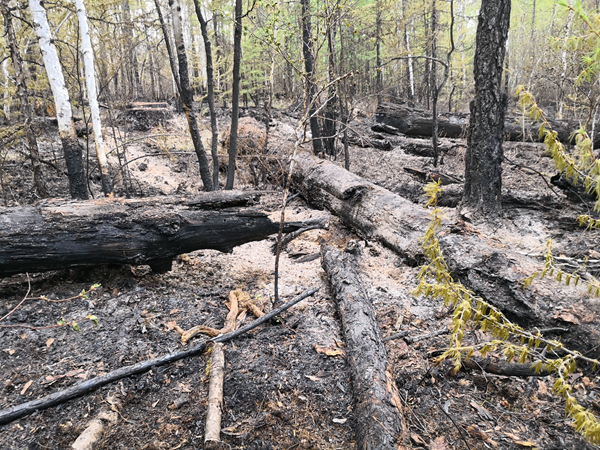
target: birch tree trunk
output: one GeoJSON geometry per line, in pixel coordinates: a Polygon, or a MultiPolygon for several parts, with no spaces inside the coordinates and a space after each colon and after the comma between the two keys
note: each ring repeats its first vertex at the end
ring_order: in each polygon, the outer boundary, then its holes
{"type": "Polygon", "coordinates": [[[179,63],[179,76],[181,88],[181,95],[187,120],[196,154],[198,158],[201,178],[206,191],[213,191],[213,185],[207,158],[201,138],[193,105],[193,94],[190,87],[188,71],[188,62],[182,35],[180,15],[180,9],[177,0],[169,0],[169,5],[172,12],[173,28],[179,63]]]}
{"type": "Polygon", "coordinates": [[[105,196],[112,196],[112,181],[110,176],[101,127],[101,120],[97,95],[96,76],[94,64],[94,56],[87,19],[87,15],[84,0],[74,0],[79,23],[81,40],[81,51],[83,55],[88,98],[91,113],[95,142],[95,148],[100,170],[102,190],[105,196]]]}
{"type": "MultiPolygon", "coordinates": [[[[7,4],[3,3],[0,6],[0,11],[4,19],[5,30],[9,45],[15,76],[17,91],[25,120],[25,132],[28,143],[33,172],[33,179],[38,195],[43,198],[49,197],[43,177],[39,156],[37,141],[32,123],[33,115],[34,115],[32,106],[29,101],[23,66],[23,61],[17,45],[16,37],[12,21],[12,16],[7,4]]],[[[8,71],[6,67],[7,60],[4,60],[3,65],[4,72],[8,89],[8,71]]],[[[6,89],[5,94],[5,109],[7,105],[8,93],[6,89]]]]}
{"type": "Polygon", "coordinates": [[[49,25],[46,12],[40,0],[30,0],[29,7],[40,47],[49,82],[53,95],[56,108],[57,121],[68,173],[70,194],[72,198],[81,199],[88,199],[88,194],[82,155],[82,148],[78,140],[74,126],[69,95],[60,63],[49,25]]]}

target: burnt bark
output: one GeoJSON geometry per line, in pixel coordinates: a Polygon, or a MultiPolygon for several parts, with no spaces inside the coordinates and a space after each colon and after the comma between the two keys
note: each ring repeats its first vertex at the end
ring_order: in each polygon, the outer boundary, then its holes
{"type": "MultiPolygon", "coordinates": [[[[396,104],[383,102],[377,109],[376,120],[373,130],[390,134],[396,134],[400,133],[410,137],[428,137],[432,135],[433,118],[430,111],[415,109],[403,104],[396,104]]],[[[539,130],[541,125],[528,119],[525,122],[525,130],[522,126],[523,121],[521,117],[507,116],[504,123],[504,140],[515,141],[523,141],[525,133],[525,139],[529,141],[543,142],[543,137],[539,138],[539,130]]],[[[439,113],[438,118],[439,136],[450,138],[463,138],[467,136],[467,130],[469,122],[469,114],[453,113],[439,113]]],[[[571,133],[578,128],[578,124],[555,120],[549,120],[552,129],[558,133],[559,140],[564,144],[572,143],[571,133]]],[[[600,146],[600,137],[595,139],[595,146],[600,146]]]]}
{"type": "Polygon", "coordinates": [[[503,91],[501,81],[510,20],[511,0],[483,0],[480,9],[476,39],[476,48],[474,62],[475,97],[470,104],[470,119],[467,137],[467,150],[465,160],[465,188],[463,198],[463,204],[465,208],[477,214],[492,215],[498,214],[501,209],[502,168],[505,112],[507,105],[507,98],[503,91]]]}
{"type": "Polygon", "coordinates": [[[189,77],[188,61],[186,51],[184,45],[180,23],[180,7],[175,0],[168,0],[173,13],[173,25],[179,65],[179,76],[181,88],[181,95],[190,133],[198,160],[200,173],[203,184],[206,191],[213,191],[213,185],[207,158],[200,134],[196,117],[196,113],[194,109],[193,92],[190,86],[189,77]]]}
{"type": "Polygon", "coordinates": [[[301,0],[302,22],[302,46],[305,69],[306,91],[307,92],[306,99],[308,112],[310,119],[310,125],[312,137],[313,153],[316,155],[323,151],[323,147],[321,139],[321,134],[317,115],[316,114],[316,77],[313,53],[310,7],[310,0],[301,0]]]}
{"type": "Polygon", "coordinates": [[[71,198],[76,199],[86,200],[89,198],[87,189],[85,171],[82,155],[82,147],[78,140],[74,128],[68,132],[59,132],[66,163],[69,182],[69,187],[71,198]]]}
{"type": "MultiPolygon", "coordinates": [[[[148,264],[157,271],[171,270],[171,262],[177,255],[200,249],[213,249],[225,252],[245,243],[263,239],[278,232],[279,224],[271,221],[265,213],[249,206],[256,197],[257,193],[241,193],[232,191],[200,195],[191,199],[173,197],[145,199],[117,200],[105,199],[86,202],[52,202],[30,207],[0,208],[0,277],[27,272],[38,272],[75,267],[88,267],[100,264],[148,264]]],[[[287,233],[304,227],[304,223],[287,223],[284,228],[287,233]]]]}
{"type": "Polygon", "coordinates": [[[199,0],[194,0],[195,11],[200,24],[202,36],[204,44],[206,61],[207,85],[207,101],[210,113],[212,141],[211,142],[211,154],[213,162],[213,190],[219,190],[219,170],[218,147],[218,130],[217,115],[215,106],[214,89],[214,71],[212,55],[212,44],[208,34],[207,22],[203,15],[199,4],[199,0]]]}
{"type": "MultiPolygon", "coordinates": [[[[502,310],[508,318],[525,327],[552,328],[559,326],[567,331],[561,332],[560,340],[570,348],[585,352],[586,356],[596,358],[600,356],[600,337],[593,326],[600,314],[600,304],[587,296],[584,291],[567,287],[549,279],[536,281],[528,289],[523,289],[523,280],[543,267],[543,259],[533,259],[518,252],[500,240],[468,225],[448,212],[440,233],[439,243],[452,275],[486,301],[502,310]]],[[[417,265],[424,262],[421,239],[430,222],[429,211],[409,201],[359,177],[330,162],[319,159],[306,152],[297,154],[293,180],[295,186],[310,203],[318,207],[328,209],[365,239],[378,241],[401,256],[408,265],[417,265]]]]}
{"type": "Polygon", "coordinates": [[[232,95],[232,110],[228,156],[228,164],[227,179],[225,189],[233,189],[235,173],[238,142],[239,103],[241,78],[240,75],[240,69],[242,53],[241,47],[242,33],[242,0],[235,0],[235,17],[234,40],[233,68],[232,95]]]}
{"type": "Polygon", "coordinates": [[[395,386],[391,374],[388,370],[387,354],[373,306],[366,293],[366,289],[359,273],[357,257],[349,253],[345,253],[327,245],[323,245],[321,251],[322,265],[328,276],[329,281],[341,318],[346,343],[347,360],[350,368],[355,404],[354,408],[355,422],[356,448],[360,450],[374,449],[383,450],[396,450],[403,428],[401,405],[395,403],[399,399],[394,393],[395,386]]]}
{"type": "Polygon", "coordinates": [[[25,81],[25,73],[23,65],[23,60],[17,45],[17,41],[12,21],[12,14],[7,4],[3,3],[0,6],[0,10],[4,19],[5,29],[8,40],[11,59],[13,64],[18,95],[24,117],[24,124],[26,136],[29,148],[29,152],[32,164],[33,175],[33,179],[38,195],[42,198],[48,197],[48,192],[46,188],[39,157],[38,147],[33,124],[34,111],[28,97],[28,92],[25,81]]]}

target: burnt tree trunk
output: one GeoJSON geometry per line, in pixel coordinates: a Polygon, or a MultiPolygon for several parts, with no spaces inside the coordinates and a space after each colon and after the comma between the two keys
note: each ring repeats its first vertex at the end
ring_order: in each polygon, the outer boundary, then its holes
{"type": "Polygon", "coordinates": [[[476,48],[474,62],[475,97],[470,104],[470,119],[467,137],[467,150],[465,158],[465,186],[463,198],[463,204],[466,209],[479,214],[498,214],[501,209],[501,197],[504,126],[507,98],[503,91],[501,81],[510,20],[511,0],[483,0],[480,9],[476,39],[476,48]]]}
{"type": "Polygon", "coordinates": [[[311,26],[310,0],[301,0],[302,12],[302,45],[306,77],[306,99],[308,112],[310,119],[310,125],[312,137],[313,153],[316,155],[322,152],[323,146],[321,140],[321,136],[318,118],[316,114],[316,76],[314,64],[313,49],[313,40],[311,26]]]}
{"type": "Polygon", "coordinates": [[[342,252],[328,245],[323,245],[321,251],[322,265],[327,274],[333,295],[336,301],[342,322],[347,348],[347,360],[350,367],[355,403],[354,407],[356,444],[357,450],[396,450],[398,441],[402,433],[403,427],[401,408],[392,376],[388,369],[387,353],[371,301],[366,294],[366,290],[357,268],[358,260],[354,255],[342,252]]]}
{"type": "MultiPolygon", "coordinates": [[[[245,243],[260,240],[278,232],[279,224],[270,220],[266,214],[249,206],[258,195],[254,193],[242,193],[228,191],[201,195],[191,199],[169,197],[163,198],[116,200],[106,199],[84,202],[46,202],[37,206],[13,208],[0,208],[0,277],[27,272],[38,272],[75,267],[88,267],[103,264],[148,264],[156,271],[170,271],[172,259],[178,255],[200,249],[213,249],[225,252],[245,243]]],[[[286,223],[286,233],[303,227],[303,223],[286,223]]]]}
{"type": "Polygon", "coordinates": [[[213,185],[207,158],[202,141],[196,117],[196,113],[194,109],[193,92],[190,86],[189,77],[188,61],[183,39],[180,18],[180,7],[176,0],[169,0],[169,5],[172,11],[173,27],[179,65],[179,76],[181,91],[181,95],[190,133],[199,164],[199,170],[205,191],[213,191],[213,185]]]}
{"type": "MultiPolygon", "coordinates": [[[[600,357],[600,336],[593,326],[600,313],[600,304],[586,295],[584,291],[563,286],[549,279],[534,282],[530,288],[523,289],[523,280],[543,267],[543,261],[530,258],[515,251],[507,244],[472,228],[457,218],[445,219],[440,235],[440,246],[453,276],[489,303],[501,309],[508,318],[525,327],[554,328],[558,326],[569,331],[560,333],[562,341],[570,348],[586,352],[587,356],[595,358],[600,357]],[[564,311],[568,311],[575,319],[565,319],[564,311]]],[[[312,205],[327,209],[339,217],[363,238],[378,241],[399,254],[410,265],[421,264],[424,260],[421,239],[430,222],[429,211],[385,189],[367,181],[330,162],[321,160],[303,151],[295,159],[294,185],[312,205]]]]}
{"type": "Polygon", "coordinates": [[[242,54],[241,44],[242,38],[242,0],[235,0],[235,18],[233,60],[232,89],[232,109],[229,144],[228,155],[228,164],[227,179],[225,189],[229,190],[233,189],[235,176],[236,162],[238,147],[239,100],[240,94],[241,75],[240,70],[242,54]]]}
{"type": "Polygon", "coordinates": [[[207,101],[209,109],[211,121],[211,133],[212,137],[211,144],[211,154],[213,162],[213,190],[219,190],[219,170],[218,147],[218,130],[217,115],[215,106],[214,91],[214,72],[212,54],[212,43],[209,37],[207,23],[202,13],[198,0],[194,0],[194,4],[196,15],[200,24],[202,36],[204,44],[206,61],[207,89],[207,101]]]}

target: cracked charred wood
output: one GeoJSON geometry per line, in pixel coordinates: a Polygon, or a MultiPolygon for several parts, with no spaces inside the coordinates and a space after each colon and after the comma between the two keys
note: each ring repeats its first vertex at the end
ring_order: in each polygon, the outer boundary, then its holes
{"type": "MultiPolygon", "coordinates": [[[[402,136],[401,138],[400,136],[394,140],[396,146],[400,147],[404,152],[418,156],[427,157],[433,157],[433,147],[431,139],[426,139],[402,136]]],[[[439,138],[438,143],[438,151],[443,154],[446,153],[455,148],[466,147],[466,141],[458,139],[458,141],[453,139],[439,138]]]]}
{"type": "MultiPolygon", "coordinates": [[[[155,271],[167,271],[171,269],[171,262],[177,255],[201,249],[213,249],[225,252],[245,243],[264,239],[278,231],[278,225],[264,213],[250,206],[260,194],[235,192],[203,193],[193,198],[172,197],[140,199],[102,199],[76,202],[58,201],[44,201],[35,206],[14,208],[0,208],[0,277],[27,272],[39,272],[76,267],[96,266],[100,264],[149,264],[155,271]]],[[[287,223],[284,230],[290,232],[302,228],[304,223],[287,223]]]]}
{"type": "Polygon", "coordinates": [[[392,145],[390,141],[385,138],[380,134],[371,134],[368,136],[361,136],[357,134],[351,134],[349,137],[349,143],[360,147],[365,148],[370,147],[379,149],[384,151],[388,151],[392,149],[392,145]]]}
{"type": "MultiPolygon", "coordinates": [[[[416,109],[403,105],[383,102],[378,106],[376,114],[376,124],[396,128],[398,132],[408,136],[431,136],[432,124],[432,115],[430,111],[416,109]]],[[[438,115],[439,131],[439,136],[453,138],[466,137],[466,128],[469,122],[469,115],[456,113],[442,113],[438,115]]],[[[524,141],[523,121],[521,117],[507,117],[505,121],[505,139],[512,141],[524,141]]],[[[558,137],[561,142],[566,144],[571,142],[571,134],[578,128],[578,124],[571,124],[567,122],[551,120],[550,123],[553,130],[558,132],[558,137]]],[[[543,142],[539,135],[540,124],[527,120],[525,124],[525,140],[543,142]]],[[[595,143],[596,148],[600,143],[600,138],[595,143]]]]}
{"type": "MultiPolygon", "coordinates": [[[[594,327],[600,312],[600,302],[589,298],[583,290],[564,286],[550,279],[537,280],[527,289],[522,288],[524,279],[543,268],[543,261],[520,253],[512,245],[490,231],[481,231],[464,222],[453,211],[447,211],[440,234],[439,243],[452,275],[489,303],[501,309],[508,318],[525,327],[550,328],[560,326],[569,330],[561,334],[561,341],[570,348],[586,352],[586,356],[597,358],[600,354],[600,335],[594,327]]],[[[329,210],[365,239],[378,241],[402,256],[407,264],[416,265],[424,262],[421,238],[430,224],[429,212],[420,206],[341,168],[333,163],[316,158],[303,151],[294,159],[297,163],[293,177],[294,185],[312,205],[329,210]]]]}
{"type": "Polygon", "coordinates": [[[365,449],[396,450],[404,428],[400,402],[391,373],[387,370],[388,361],[385,347],[372,303],[366,294],[366,290],[358,270],[358,260],[355,255],[340,251],[328,245],[322,245],[321,251],[322,265],[327,274],[332,293],[336,301],[342,322],[346,344],[347,360],[350,367],[355,405],[354,409],[355,419],[356,449],[365,449]]]}

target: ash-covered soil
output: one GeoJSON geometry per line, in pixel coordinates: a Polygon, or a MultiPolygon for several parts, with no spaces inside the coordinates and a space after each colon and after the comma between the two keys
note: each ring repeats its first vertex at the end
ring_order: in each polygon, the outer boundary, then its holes
{"type": "MultiPolygon", "coordinates": [[[[221,328],[228,311],[225,303],[231,290],[242,289],[267,311],[273,300],[274,238],[238,247],[230,254],[202,250],[178,257],[169,273],[155,274],[147,267],[103,267],[14,276],[0,281],[0,319],[10,312],[27,296],[64,300],[99,282],[100,286],[85,297],[57,303],[38,299],[25,300],[12,314],[0,320],[0,409],[41,397],[117,368],[185,348],[173,325],[185,330],[200,324],[221,328]],[[85,318],[90,315],[97,317],[98,325],[85,318]]],[[[317,254],[322,240],[343,249],[350,238],[360,242],[365,287],[375,306],[384,337],[404,330],[414,337],[443,329],[451,322],[449,308],[413,294],[418,268],[406,266],[398,256],[378,244],[361,240],[327,212],[314,210],[298,197],[287,206],[286,220],[328,217],[330,229],[309,231],[290,243],[280,262],[280,295],[286,300],[314,286],[320,291],[284,313],[279,322],[266,324],[225,345],[223,440],[227,449],[354,449],[353,395],[344,349],[339,317],[317,254]],[[330,357],[316,348],[334,350],[330,357]]],[[[520,379],[464,370],[452,377],[449,363],[435,364],[432,355],[447,345],[445,335],[408,344],[400,338],[386,342],[390,367],[402,398],[410,436],[405,448],[449,449],[518,448],[571,449],[593,448],[574,432],[571,420],[564,416],[564,403],[552,394],[552,378],[520,379]]],[[[113,413],[97,448],[107,449],[203,449],[208,385],[208,355],[204,354],[118,381],[80,398],[0,426],[1,449],[68,449],[92,419],[104,411],[113,413]]],[[[542,259],[547,237],[554,237],[556,252],[573,264],[596,257],[598,232],[585,232],[576,226],[575,215],[589,211],[582,203],[571,203],[563,192],[544,183],[555,171],[539,144],[507,143],[504,173],[505,214],[501,220],[477,226],[501,243],[542,259]]],[[[116,178],[117,195],[194,195],[201,189],[197,166],[183,118],[178,117],[144,134],[120,128],[116,143],[127,143],[126,161],[119,161],[116,149],[111,154],[112,167],[125,167],[116,178]]],[[[423,181],[405,167],[426,173],[439,172],[463,180],[465,142],[457,140],[438,168],[431,167],[431,159],[405,152],[390,135],[393,151],[350,147],[351,171],[421,204],[423,181]]],[[[12,207],[36,201],[27,162],[16,146],[2,151],[2,201],[12,207]]],[[[257,206],[279,220],[282,190],[255,177],[245,164],[253,155],[241,159],[238,189],[270,189],[257,206]]],[[[53,195],[63,196],[67,188],[54,130],[46,130],[41,143],[42,157],[57,167],[43,166],[53,195]]],[[[278,114],[269,137],[270,155],[288,154],[293,147],[295,122],[288,115],[278,114]]],[[[577,397],[586,407],[598,408],[598,379],[594,371],[572,375],[577,397]]],[[[99,196],[99,182],[90,159],[92,190],[99,196]]],[[[282,178],[275,165],[268,165],[267,181],[282,178]]],[[[486,339],[478,330],[465,335],[466,343],[486,339]]],[[[461,183],[447,185],[448,197],[460,195],[461,183]]],[[[370,123],[366,118],[354,126],[367,134],[370,123]]],[[[201,122],[206,145],[209,141],[208,119],[201,122]]],[[[206,338],[196,336],[188,346],[206,338]]]]}

